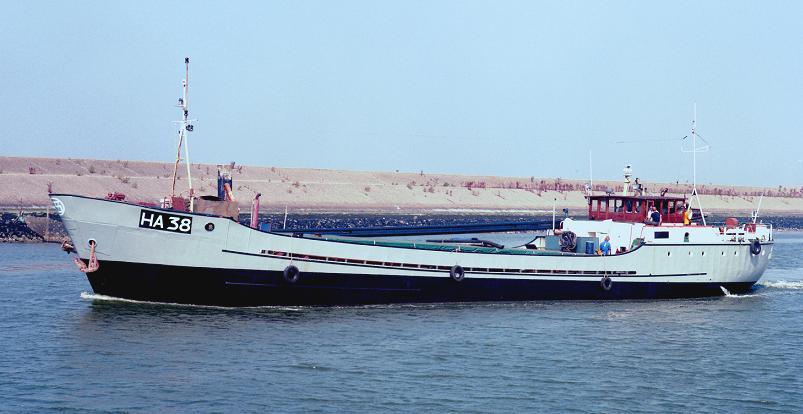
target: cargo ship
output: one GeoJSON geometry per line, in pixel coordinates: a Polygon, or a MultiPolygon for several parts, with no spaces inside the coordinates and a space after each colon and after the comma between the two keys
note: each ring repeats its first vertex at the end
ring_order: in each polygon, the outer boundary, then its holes
{"type": "MultiPolygon", "coordinates": [[[[522,245],[510,246],[477,238],[450,238],[453,234],[484,231],[477,228],[374,229],[363,233],[340,229],[303,229],[286,232],[259,226],[259,194],[253,201],[250,223],[240,223],[238,208],[231,191],[231,177],[219,172],[218,195],[197,197],[192,188],[186,139],[193,127],[188,116],[188,59],[187,76],[184,80],[178,148],[171,193],[158,203],[128,202],[121,194],[100,198],[71,194],[50,194],[51,200],[71,239],[65,245],[97,294],[140,301],[220,306],[349,305],[399,303],[554,300],[659,299],[712,296],[750,291],[766,269],[773,252],[773,226],[756,221],[741,223],[731,218],[721,225],[708,225],[700,208],[692,215],[685,196],[651,195],[631,186],[629,168],[625,170],[624,188],[620,193],[587,194],[588,212],[584,219],[563,218],[522,245]],[[184,142],[189,188],[186,196],[176,194],[176,178],[184,142]],[[385,237],[399,234],[440,235],[439,240],[421,241],[385,237]]],[[[505,226],[490,226],[493,231],[506,231],[505,226]]]]}

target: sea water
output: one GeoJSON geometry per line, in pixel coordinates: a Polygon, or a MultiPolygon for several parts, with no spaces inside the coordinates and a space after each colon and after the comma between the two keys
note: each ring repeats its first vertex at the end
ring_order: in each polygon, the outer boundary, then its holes
{"type": "Polygon", "coordinates": [[[9,412],[467,412],[803,412],[803,233],[778,233],[770,267],[752,293],[701,299],[648,301],[564,301],[404,305],[319,308],[285,307],[235,309],[138,303],[94,295],[85,278],[56,244],[0,245],[0,411],[9,412]]]}

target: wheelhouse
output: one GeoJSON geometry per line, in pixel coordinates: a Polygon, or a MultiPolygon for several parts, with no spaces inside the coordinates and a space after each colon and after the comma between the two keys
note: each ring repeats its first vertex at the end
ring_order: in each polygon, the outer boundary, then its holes
{"type": "Polygon", "coordinates": [[[619,222],[644,222],[651,207],[654,206],[661,213],[662,223],[683,223],[683,207],[686,203],[685,197],[648,196],[601,195],[597,196],[587,196],[588,204],[588,220],[611,220],[619,222]]]}

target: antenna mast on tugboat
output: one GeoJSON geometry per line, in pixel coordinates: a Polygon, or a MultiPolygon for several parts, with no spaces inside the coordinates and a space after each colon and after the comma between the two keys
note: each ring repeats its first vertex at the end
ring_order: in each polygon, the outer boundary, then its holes
{"type": "Polygon", "coordinates": [[[193,131],[194,127],[190,122],[188,114],[188,95],[189,67],[189,58],[185,56],[185,78],[182,82],[183,96],[179,100],[177,105],[182,111],[182,120],[176,122],[181,125],[179,132],[176,161],[175,159],[174,171],[171,190],[171,201],[175,195],[175,191],[178,167],[181,160],[181,150],[183,144],[184,146],[189,189],[190,211],[194,211],[194,189],[192,184],[191,171],[191,166],[189,156],[189,141],[186,133],[193,131]]]}
{"type": "Polygon", "coordinates": [[[683,144],[681,144],[681,151],[684,152],[693,154],[693,186],[692,197],[696,198],[703,222],[703,225],[706,225],[705,217],[696,185],[696,154],[699,152],[707,152],[710,148],[710,146],[704,138],[698,137],[706,144],[700,147],[697,146],[697,141],[698,135],[696,131],[696,119],[697,115],[696,106],[696,102],[694,105],[694,112],[691,131],[692,139],[692,145],[691,149],[684,149],[683,144]]]}

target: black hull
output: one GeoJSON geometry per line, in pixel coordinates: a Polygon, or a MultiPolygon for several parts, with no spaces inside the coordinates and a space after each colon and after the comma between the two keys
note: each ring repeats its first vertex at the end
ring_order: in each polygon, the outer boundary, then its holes
{"type": "Polygon", "coordinates": [[[295,283],[285,281],[281,272],[169,266],[148,264],[103,261],[99,270],[87,275],[95,293],[120,298],[143,301],[234,307],[248,306],[349,305],[399,303],[495,301],[633,299],[660,299],[717,296],[723,295],[722,286],[732,293],[743,293],[751,290],[753,283],[675,283],[653,282],[623,283],[614,281],[608,291],[604,290],[598,278],[583,281],[492,279],[473,277],[470,273],[461,281],[452,280],[446,273],[443,278],[374,275],[302,273],[295,283]]]}

